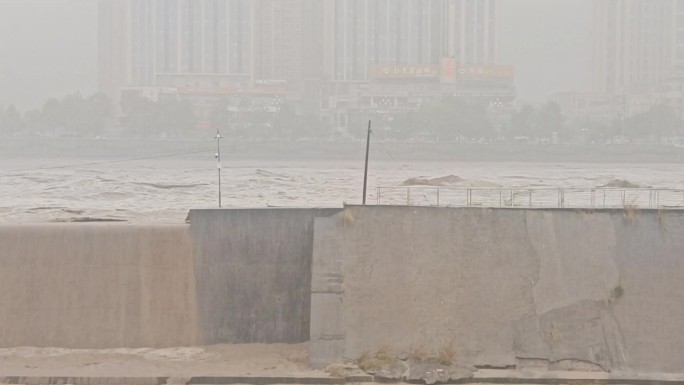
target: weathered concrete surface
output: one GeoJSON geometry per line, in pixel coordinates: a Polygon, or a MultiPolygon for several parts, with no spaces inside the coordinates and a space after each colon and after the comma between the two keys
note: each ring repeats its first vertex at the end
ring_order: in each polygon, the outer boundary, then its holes
{"type": "Polygon", "coordinates": [[[231,210],[192,210],[189,216],[194,244],[195,266],[199,317],[202,344],[235,343],[298,343],[309,340],[309,331],[311,296],[311,266],[314,217],[334,214],[340,210],[296,209],[235,209],[231,210]]]}
{"type": "Polygon", "coordinates": [[[618,214],[612,215],[617,241],[615,259],[619,269],[621,285],[624,289],[624,295],[615,303],[614,312],[624,339],[629,366],[645,371],[684,372],[684,289],[684,211],[643,211],[635,215],[635,219],[627,219],[618,214]]]}
{"type": "MultiPolygon", "coordinates": [[[[324,257],[318,253],[316,261],[312,262],[311,305],[310,344],[309,364],[312,368],[319,369],[325,368],[331,363],[340,362],[339,358],[344,355],[346,332],[343,305],[344,288],[343,283],[345,257],[340,254],[333,253],[324,257]]],[[[344,240],[342,232],[337,231],[339,221],[344,221],[344,216],[315,218],[314,249],[319,251],[330,250],[338,251],[344,249],[344,240]]]]}
{"type": "Polygon", "coordinates": [[[224,343],[297,343],[309,339],[311,270],[314,218],[319,215],[332,215],[340,210],[298,209],[257,209],[253,210],[197,210],[190,213],[191,224],[175,226],[137,226],[126,224],[99,224],[95,223],[0,226],[0,347],[24,346],[82,348],[162,347],[210,345],[224,343]]]}
{"type": "MultiPolygon", "coordinates": [[[[431,347],[435,350],[451,343],[461,355],[482,363],[501,365],[515,365],[513,321],[535,312],[532,291],[538,272],[538,261],[531,244],[526,237],[525,212],[515,210],[501,211],[494,215],[485,210],[462,211],[436,208],[350,207],[336,217],[336,225],[331,230],[343,241],[327,243],[325,247],[316,247],[314,261],[314,282],[325,272],[318,270],[330,261],[342,261],[344,336],[344,359],[357,359],[364,351],[373,351],[385,343],[400,351],[406,351],[419,346],[431,347]]],[[[323,315],[315,307],[312,311],[312,320],[323,315]]],[[[316,227],[316,237],[324,238],[316,227]]],[[[315,341],[312,335],[312,352],[315,341]]]]}
{"type": "Polygon", "coordinates": [[[122,224],[55,224],[51,225],[30,225],[0,226],[0,347],[26,346],[82,348],[137,347],[158,347],[191,345],[197,343],[197,329],[195,301],[195,282],[192,265],[191,244],[188,226],[137,226],[122,224]]]}
{"type": "Polygon", "coordinates": [[[322,356],[310,360],[317,367],[329,360],[354,359],[385,344],[402,353],[421,346],[435,350],[449,343],[457,350],[460,361],[480,365],[509,366],[532,361],[553,369],[684,372],[684,334],[679,332],[684,322],[684,211],[622,212],[618,211],[450,209],[405,207],[348,207],[345,212],[329,219],[317,219],[313,265],[313,295],[321,298],[312,304],[312,354],[318,348],[322,356]],[[341,313],[342,324],[316,334],[313,324],[326,324],[329,312],[341,313]],[[623,290],[622,296],[615,296],[617,286],[623,290]]]}

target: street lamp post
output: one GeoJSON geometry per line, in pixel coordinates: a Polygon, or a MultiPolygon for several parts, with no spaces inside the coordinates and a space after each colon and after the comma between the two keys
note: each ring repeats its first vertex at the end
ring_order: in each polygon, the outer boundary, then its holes
{"type": "Polygon", "coordinates": [[[215,138],[217,141],[217,152],[215,156],[217,160],[218,183],[218,203],[220,209],[222,207],[222,203],[221,180],[221,168],[222,170],[221,162],[220,141],[222,138],[218,129],[217,130],[216,136],[215,138]]]}

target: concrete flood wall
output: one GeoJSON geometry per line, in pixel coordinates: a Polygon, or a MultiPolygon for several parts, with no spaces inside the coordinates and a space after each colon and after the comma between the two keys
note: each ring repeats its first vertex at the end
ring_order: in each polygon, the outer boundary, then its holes
{"type": "Polygon", "coordinates": [[[152,347],[193,345],[197,340],[197,322],[195,282],[190,254],[192,250],[188,226],[145,226],[94,224],[52,224],[38,225],[0,226],[0,347],[26,346],[79,348],[152,347]]]}
{"type": "Polygon", "coordinates": [[[194,241],[194,267],[196,275],[201,340],[203,344],[256,342],[261,343],[298,343],[308,341],[309,337],[311,270],[311,261],[313,250],[314,217],[336,214],[340,209],[267,209],[237,210],[194,210],[190,212],[191,231],[194,241]]]}
{"type": "Polygon", "coordinates": [[[463,362],[481,365],[518,366],[540,365],[555,368],[684,372],[684,211],[610,211],[463,209],[403,207],[348,207],[344,210],[284,209],[228,210],[199,210],[190,212],[191,225],[149,226],[122,224],[65,224],[0,226],[0,347],[26,346],[79,348],[164,347],[226,343],[295,343],[310,340],[310,360],[315,368],[359,356],[387,344],[402,353],[420,347],[434,351],[451,344],[463,362]]]}
{"type": "Polygon", "coordinates": [[[402,207],[348,207],[344,213],[328,218],[316,218],[313,262],[310,359],[313,367],[355,359],[384,345],[405,353],[419,347],[434,351],[451,344],[462,362],[480,365],[507,366],[541,366],[564,369],[623,370],[684,372],[684,230],[684,211],[610,211],[459,209],[402,207]]]}
{"type": "Polygon", "coordinates": [[[53,224],[0,226],[0,347],[24,346],[82,348],[152,347],[158,348],[226,343],[294,343],[308,340],[310,313],[310,270],[313,245],[313,224],[316,215],[331,215],[340,210],[292,209],[255,209],[251,210],[192,210],[189,216],[192,224],[173,226],[143,226],[124,224],[53,224]]]}

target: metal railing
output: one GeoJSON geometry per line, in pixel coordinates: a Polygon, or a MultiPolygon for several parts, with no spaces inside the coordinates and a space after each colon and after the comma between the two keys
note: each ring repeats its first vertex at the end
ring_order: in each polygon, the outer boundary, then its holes
{"type": "Polygon", "coordinates": [[[623,208],[627,207],[656,208],[684,208],[684,189],[630,189],[608,188],[463,188],[437,187],[424,187],[378,187],[375,198],[378,205],[438,206],[453,207],[498,207],[521,208],[623,208]]]}

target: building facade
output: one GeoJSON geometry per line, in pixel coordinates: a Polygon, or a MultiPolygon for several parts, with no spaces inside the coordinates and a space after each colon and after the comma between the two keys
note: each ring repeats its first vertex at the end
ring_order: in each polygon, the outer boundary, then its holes
{"type": "Polygon", "coordinates": [[[613,94],[655,91],[660,88],[681,69],[684,62],[684,2],[680,0],[594,0],[593,31],[593,51],[592,74],[595,91],[613,94]]]}
{"type": "Polygon", "coordinates": [[[574,98],[580,101],[581,108],[575,108],[571,115],[580,118],[601,118],[616,120],[642,113],[659,104],[669,105],[684,119],[684,0],[594,0],[593,11],[592,52],[591,71],[593,88],[591,93],[575,93],[574,98]]]}
{"type": "Polygon", "coordinates": [[[106,0],[100,0],[100,69],[101,89],[118,102],[125,91],[154,95],[170,93],[189,100],[206,111],[218,99],[231,99],[235,105],[251,105],[244,100],[264,99],[257,102],[261,106],[271,98],[279,102],[290,101],[301,113],[314,114],[334,125],[346,125],[351,114],[392,113],[417,109],[423,103],[449,96],[474,98],[501,107],[515,98],[513,68],[499,65],[497,60],[498,0],[106,0]]]}
{"type": "Polygon", "coordinates": [[[100,0],[100,43],[99,48],[100,87],[117,105],[123,93],[139,90],[146,95],[146,89],[163,87],[176,89],[182,93],[183,89],[209,87],[214,88],[243,86],[248,83],[252,68],[252,43],[251,30],[252,1],[246,0],[100,0]]]}
{"type": "Polygon", "coordinates": [[[498,0],[336,0],[331,2],[328,10],[332,15],[328,33],[334,49],[329,52],[332,78],[329,100],[325,105],[335,124],[346,125],[350,116],[373,113],[394,114],[419,108],[423,104],[450,96],[461,97],[490,104],[497,115],[511,112],[515,93],[513,68],[497,65],[498,0]]]}

